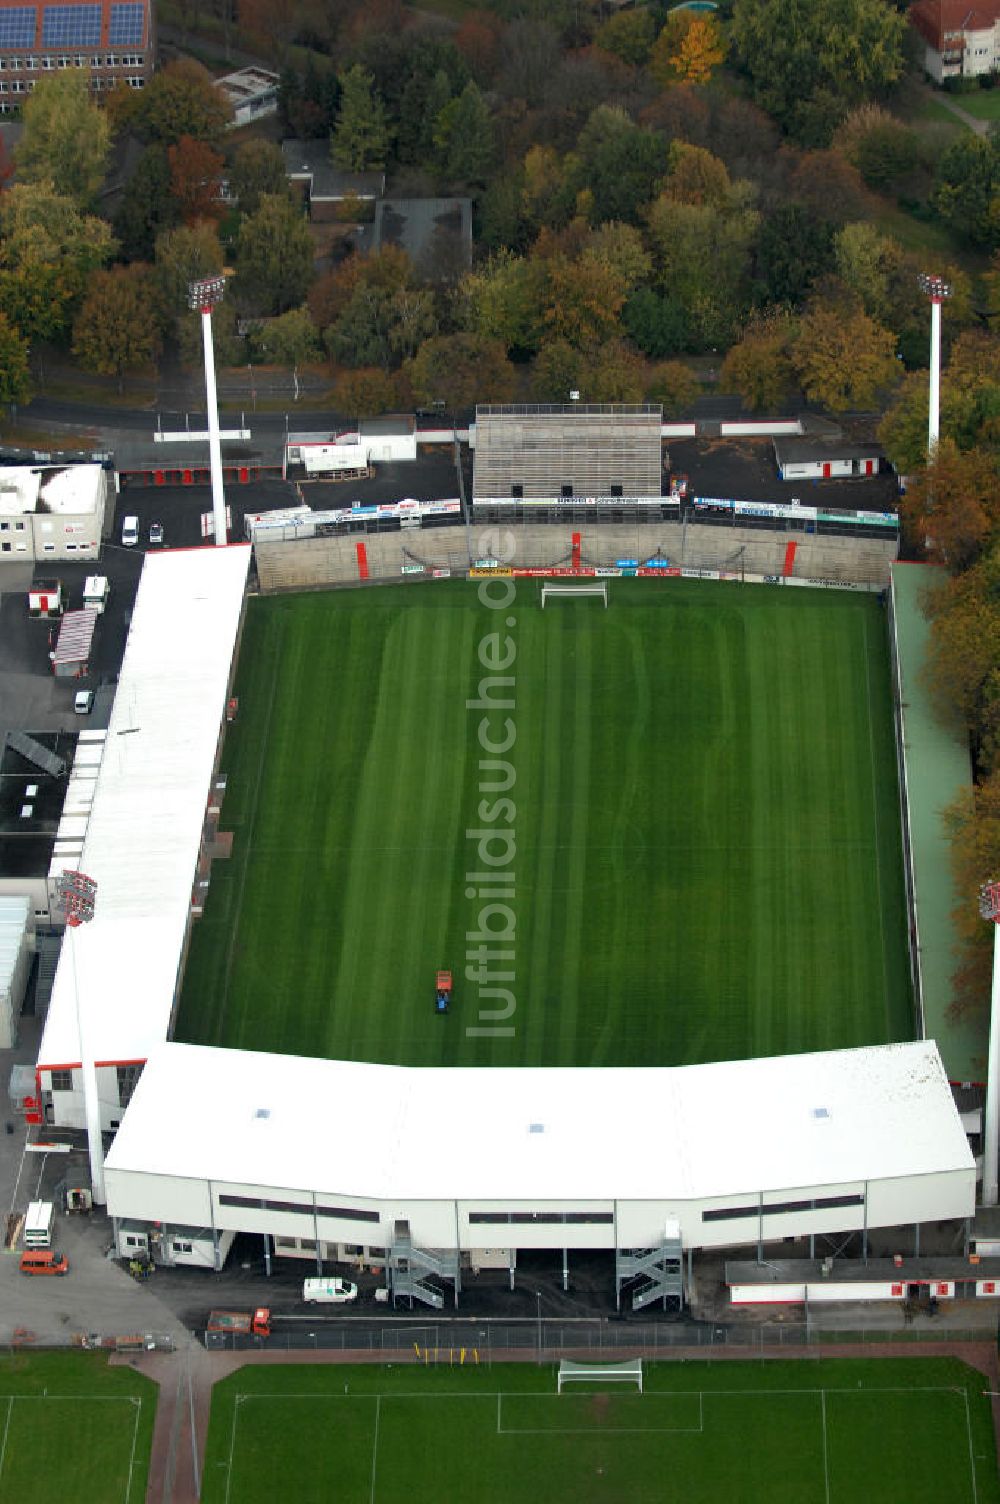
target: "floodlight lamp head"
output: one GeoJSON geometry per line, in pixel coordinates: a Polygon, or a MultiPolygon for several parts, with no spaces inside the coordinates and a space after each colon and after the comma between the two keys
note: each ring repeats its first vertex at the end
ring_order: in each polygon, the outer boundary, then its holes
{"type": "Polygon", "coordinates": [[[996,924],[1000,922],[1000,881],[992,880],[983,884],[980,889],[979,900],[980,913],[983,919],[996,924]]]}
{"type": "Polygon", "coordinates": [[[939,275],[931,274],[921,274],[919,278],[920,285],[925,294],[929,296],[932,302],[939,303],[951,296],[952,290],[951,284],[939,275]]]}
{"type": "Polygon", "coordinates": [[[223,299],[226,279],[224,275],[191,281],[188,286],[188,304],[190,309],[209,313],[223,299]]]}

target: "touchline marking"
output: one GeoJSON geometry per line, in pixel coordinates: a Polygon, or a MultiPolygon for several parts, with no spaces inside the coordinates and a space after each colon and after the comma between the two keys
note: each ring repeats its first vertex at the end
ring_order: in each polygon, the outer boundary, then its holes
{"type": "Polygon", "coordinates": [[[233,1462],[235,1451],[235,1439],[238,1410],[243,1396],[236,1394],[234,1402],[228,1465],[225,1494],[225,1504],[227,1504],[230,1498],[233,1462]]]}
{"type": "Polygon", "coordinates": [[[827,1427],[826,1406],[826,1390],[820,1390],[821,1404],[822,1434],[822,1454],[823,1460],[826,1504],[830,1504],[830,1487],[828,1463],[827,1427]]]}
{"type": "Polygon", "coordinates": [[[874,741],[869,659],[869,636],[868,613],[863,614],[864,631],[864,652],[866,691],[866,713],[872,782],[872,792],[875,834],[875,866],[883,988],[887,1021],[890,1005],[883,911],[879,806],[874,741]]]}
{"type": "Polygon", "coordinates": [[[141,1415],[141,1398],[131,1397],[135,1410],[135,1418],[125,1494],[125,1504],[130,1504],[139,1422],[141,1415]]]}
{"type": "Polygon", "coordinates": [[[376,1483],[376,1473],[380,1415],[381,1395],[377,1395],[376,1400],[376,1406],[372,1456],[370,1498],[370,1504],[374,1504],[376,1483]]]}
{"type": "Polygon", "coordinates": [[[3,1432],[2,1443],[0,1446],[0,1480],[2,1477],[8,1436],[10,1423],[14,1400],[15,1396],[7,1396],[8,1402],[8,1410],[3,1432]]]}
{"type": "Polygon", "coordinates": [[[978,1504],[978,1493],[976,1471],[973,1449],[968,1393],[967,1389],[962,1389],[965,1405],[966,1422],[969,1451],[972,1488],[972,1496],[973,1504],[978,1504]]]}

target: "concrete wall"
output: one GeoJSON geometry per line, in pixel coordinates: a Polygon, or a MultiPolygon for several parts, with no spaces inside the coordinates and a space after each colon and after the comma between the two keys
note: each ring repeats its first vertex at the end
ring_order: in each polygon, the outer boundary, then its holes
{"type": "Polygon", "coordinates": [[[899,552],[896,538],[859,538],[663,521],[652,524],[528,524],[506,527],[471,526],[468,535],[463,527],[427,528],[256,545],[254,552],[261,588],[265,593],[360,583],[358,545],[363,545],[370,580],[391,581],[443,571],[463,575],[469,565],[470,544],[474,558],[495,552],[499,540],[505,540],[514,565],[524,567],[569,566],[575,531],[581,535],[581,562],[586,565],[613,566],[617,558],[647,558],[659,553],[680,567],[780,577],[784,570],[787,544],[797,543],[793,575],[804,581],[860,582],[882,588],[888,587],[890,566],[899,552]]]}

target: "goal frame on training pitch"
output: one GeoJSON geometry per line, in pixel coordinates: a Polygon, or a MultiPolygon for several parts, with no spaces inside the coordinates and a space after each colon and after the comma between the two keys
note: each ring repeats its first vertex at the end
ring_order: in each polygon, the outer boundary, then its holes
{"type": "Polygon", "coordinates": [[[546,582],[541,586],[541,605],[544,610],[547,597],[571,597],[576,596],[602,598],[606,610],[608,605],[607,581],[592,581],[585,583],[546,582]]]}
{"type": "Polygon", "coordinates": [[[557,1375],[557,1393],[561,1394],[565,1383],[633,1383],[637,1385],[639,1394],[643,1394],[643,1359],[636,1358],[613,1363],[582,1363],[566,1359],[561,1360],[557,1375]]]}

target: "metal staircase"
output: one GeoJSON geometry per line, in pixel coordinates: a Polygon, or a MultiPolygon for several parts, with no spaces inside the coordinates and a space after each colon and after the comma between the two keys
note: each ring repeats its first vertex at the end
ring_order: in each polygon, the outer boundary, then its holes
{"type": "Polygon", "coordinates": [[[621,1309],[623,1286],[634,1280],[644,1281],[632,1292],[632,1310],[638,1311],[661,1299],[664,1309],[682,1310],[684,1301],[682,1250],[680,1237],[667,1238],[656,1248],[641,1250],[616,1249],[616,1306],[621,1309]]]}
{"type": "Polygon", "coordinates": [[[43,1017],[49,1003],[59,958],[62,941],[62,935],[39,935],[36,940],[37,958],[37,966],[34,996],[34,1011],[37,1018],[43,1017]]]}
{"type": "Polygon", "coordinates": [[[65,759],[58,756],[43,744],[24,731],[7,731],[6,736],[7,745],[17,751],[28,761],[53,777],[63,777],[67,771],[67,764],[65,759]]]}
{"type": "Polygon", "coordinates": [[[388,1255],[388,1274],[393,1303],[400,1298],[408,1298],[412,1309],[415,1298],[437,1310],[444,1307],[444,1294],[426,1281],[428,1275],[452,1282],[454,1289],[454,1302],[457,1307],[461,1283],[459,1253],[425,1249],[413,1244],[408,1220],[398,1220],[394,1225],[393,1238],[388,1255]]]}

